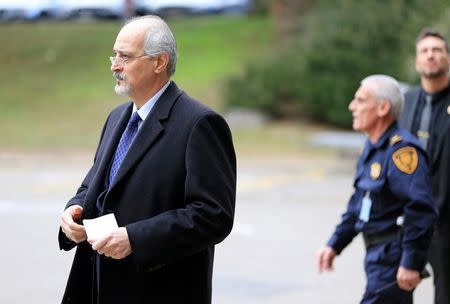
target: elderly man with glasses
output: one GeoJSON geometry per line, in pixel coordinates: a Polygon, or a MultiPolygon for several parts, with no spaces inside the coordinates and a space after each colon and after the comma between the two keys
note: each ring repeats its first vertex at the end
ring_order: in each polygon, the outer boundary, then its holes
{"type": "Polygon", "coordinates": [[[113,47],[114,56],[110,58],[116,93],[128,96],[130,101],[115,108],[108,117],[103,128],[93,164],[74,197],[70,199],[61,217],[59,237],[60,248],[66,250],[77,248],[62,303],[134,304],[143,303],[189,303],[204,304],[211,303],[211,293],[214,246],[229,234],[233,224],[236,186],[236,160],[230,131],[224,119],[212,110],[189,97],[170,78],[175,72],[177,56],[175,39],[166,23],[157,16],[146,16],[129,21],[120,31],[113,47]],[[95,221],[105,230],[103,220],[112,216],[118,221],[101,234],[88,229],[88,220],[95,221]]]}

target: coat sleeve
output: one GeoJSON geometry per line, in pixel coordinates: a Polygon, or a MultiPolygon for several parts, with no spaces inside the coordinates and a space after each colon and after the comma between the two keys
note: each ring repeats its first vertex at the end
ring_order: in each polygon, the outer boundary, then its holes
{"type": "Polygon", "coordinates": [[[337,254],[340,254],[345,247],[349,244],[358,233],[355,229],[355,224],[357,220],[357,206],[359,201],[358,198],[358,192],[355,192],[351,197],[348,204],[347,209],[342,215],[341,222],[337,225],[335,230],[333,234],[327,243],[327,245],[333,248],[337,254]]]}
{"type": "MultiPolygon", "coordinates": [[[[82,182],[76,193],[74,197],[72,197],[66,205],[64,210],[73,205],[78,205],[83,207],[85,199],[86,194],[89,188],[90,182],[92,178],[94,173],[98,155],[99,151],[100,144],[103,138],[110,116],[109,116],[106,121],[102,130],[99,144],[95,155],[93,164],[82,182]]],[[[76,246],[76,243],[67,238],[59,227],[58,238],[59,246],[61,250],[70,250],[76,246]]]]}
{"type": "Polygon", "coordinates": [[[169,210],[151,218],[126,225],[133,252],[134,258],[138,268],[149,269],[160,266],[201,251],[220,242],[231,232],[234,216],[236,185],[236,160],[230,131],[224,119],[216,114],[212,113],[203,116],[195,123],[190,133],[185,153],[185,165],[186,175],[184,187],[184,197],[183,208],[169,210]]]}

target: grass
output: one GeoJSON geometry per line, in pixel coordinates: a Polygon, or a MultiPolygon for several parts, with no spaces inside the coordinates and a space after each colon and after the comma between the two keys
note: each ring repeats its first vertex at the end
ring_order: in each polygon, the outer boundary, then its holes
{"type": "MultiPolygon", "coordinates": [[[[116,96],[113,91],[113,81],[108,60],[115,37],[120,27],[119,21],[107,23],[69,23],[7,24],[0,25],[0,114],[0,149],[52,149],[57,148],[76,149],[95,148],[101,127],[108,112],[116,105],[124,101],[124,97],[116,96]]],[[[174,79],[186,92],[222,112],[222,87],[227,78],[242,72],[248,60],[261,55],[270,43],[272,35],[269,18],[215,17],[192,19],[176,19],[168,21],[178,41],[179,61],[174,79]]]]}

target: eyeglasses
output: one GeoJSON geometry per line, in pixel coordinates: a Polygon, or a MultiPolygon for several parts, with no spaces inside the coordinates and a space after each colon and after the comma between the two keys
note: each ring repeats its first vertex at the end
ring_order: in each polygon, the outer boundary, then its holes
{"type": "Polygon", "coordinates": [[[144,57],[150,55],[144,54],[143,55],[132,57],[124,57],[110,56],[109,59],[112,65],[113,64],[114,64],[118,66],[123,66],[132,61],[138,58],[144,57]]]}

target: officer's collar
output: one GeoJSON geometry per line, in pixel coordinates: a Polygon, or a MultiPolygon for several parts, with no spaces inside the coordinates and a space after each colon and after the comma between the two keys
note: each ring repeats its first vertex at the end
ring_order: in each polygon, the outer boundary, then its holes
{"type": "Polygon", "coordinates": [[[397,124],[398,123],[394,121],[389,127],[377,141],[377,142],[373,144],[369,141],[371,149],[377,149],[388,143],[391,136],[393,136],[397,128],[398,128],[397,124]]]}

